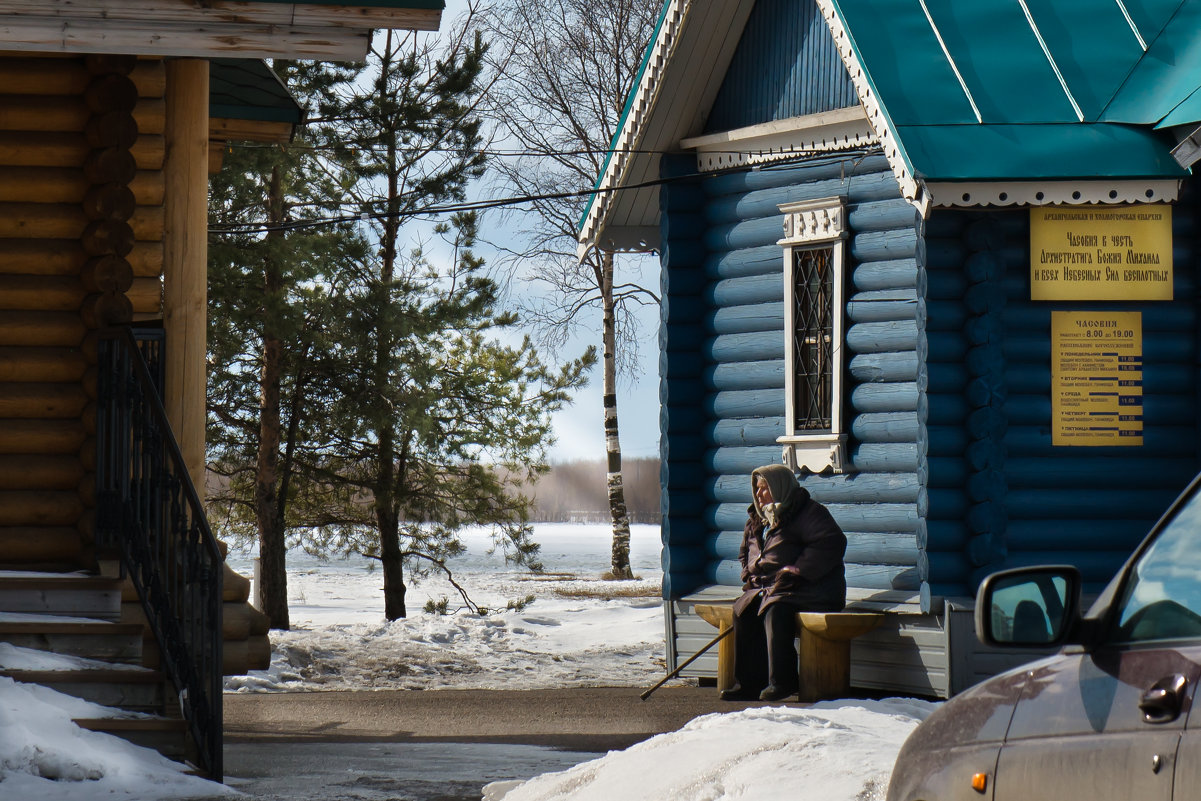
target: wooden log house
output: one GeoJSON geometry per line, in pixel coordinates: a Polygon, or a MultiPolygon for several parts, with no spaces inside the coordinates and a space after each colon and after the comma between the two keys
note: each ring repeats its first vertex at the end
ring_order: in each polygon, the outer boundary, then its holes
{"type": "MultiPolygon", "coordinates": [[[[1192,47],[1201,2],[1073,0],[1062,2],[917,3],[898,0],[668,0],[580,230],[580,250],[657,251],[661,262],[660,364],[664,603],[669,661],[678,665],[714,634],[692,608],[736,596],[740,582],[737,555],[754,466],[782,461],[793,466],[813,496],[828,505],[848,535],[849,607],[889,613],[883,625],[853,643],[851,677],[855,687],[946,696],[1013,663],[978,646],[972,627],[973,594],[983,575],[1008,566],[1075,563],[1096,593],[1201,465],[1199,386],[1198,193],[1191,167],[1201,154],[1201,59],[1192,47]]],[[[694,661],[691,675],[714,676],[712,656],[694,661]]]]}
{"type": "MultiPolygon", "coordinates": [[[[118,638],[133,631],[136,645],[98,649],[158,669],[177,685],[159,697],[177,698],[192,674],[202,674],[207,687],[186,687],[192,696],[208,691],[208,710],[182,712],[186,743],[173,751],[220,777],[220,676],[267,666],[270,654],[264,617],[247,605],[249,582],[214,559],[190,554],[207,532],[193,488],[203,488],[206,360],[207,183],[228,140],[289,141],[302,113],[261,59],[273,57],[342,60],[365,59],[373,28],[438,29],[443,0],[268,0],[197,2],[179,0],[0,0],[0,572],[0,590],[0,641],[82,653],[94,631],[74,630],[68,637],[55,614],[107,620],[118,638]],[[100,331],[145,325],[156,320],[155,344],[143,346],[157,372],[162,405],[178,451],[174,472],[163,462],[131,455],[128,407],[113,404],[125,391],[105,356],[111,343],[100,331]],[[125,563],[100,535],[122,538],[133,486],[150,516],[185,524],[174,540],[142,544],[190,567],[177,581],[158,574],[158,567],[125,563]],[[199,612],[177,609],[178,621],[157,629],[145,592],[166,608],[202,573],[217,581],[216,606],[206,624],[218,633],[166,667],[162,658],[199,612]],[[12,622],[3,613],[49,613],[49,620],[12,622]],[[167,506],[193,498],[191,512],[167,506]],[[104,506],[120,484],[127,496],[104,506]],[[171,484],[173,496],[148,488],[171,484]]],[[[152,421],[150,439],[161,444],[167,433],[152,421]]],[[[166,733],[148,740],[162,747],[166,733]]],[[[140,415],[153,405],[142,398],[140,415]]]]}

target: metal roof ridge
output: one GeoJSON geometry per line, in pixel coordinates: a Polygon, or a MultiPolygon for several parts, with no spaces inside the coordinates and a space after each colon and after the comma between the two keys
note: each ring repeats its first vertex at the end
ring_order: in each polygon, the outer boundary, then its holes
{"type": "Polygon", "coordinates": [[[945,42],[943,37],[934,20],[928,8],[926,0],[918,0],[925,16],[945,57],[962,89],[970,105],[978,123],[982,123],[983,119],[975,100],[945,42]]]}
{"type": "MultiPolygon", "coordinates": [[[[1144,51],[1142,56],[1132,64],[1123,80],[1097,115],[1098,120],[1104,118],[1116,99],[1120,97],[1130,80],[1150,53],[1156,42],[1163,36],[1189,0],[1180,0],[1172,14],[1156,33],[1153,39],[1148,43],[1135,28],[1140,44],[1144,45],[1144,51]]],[[[1125,11],[1125,5],[1121,5],[1123,11],[1125,11]]],[[[1164,116],[1172,112],[1170,109],[1164,116]]]]}

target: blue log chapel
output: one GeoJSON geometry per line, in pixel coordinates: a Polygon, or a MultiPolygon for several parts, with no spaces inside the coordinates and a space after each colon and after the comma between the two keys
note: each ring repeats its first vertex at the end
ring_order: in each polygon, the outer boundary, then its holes
{"type": "MultiPolygon", "coordinates": [[[[856,687],[947,696],[1014,663],[976,643],[971,620],[972,598],[981,577],[1001,568],[1044,563],[1075,563],[1094,593],[1108,581],[1159,515],[1201,466],[1199,408],[1201,194],[1189,168],[1201,155],[1201,0],[667,0],[594,197],[581,220],[580,249],[659,252],[662,288],[660,351],[664,595],[668,656],[674,668],[716,633],[692,612],[696,603],[735,597],[740,582],[737,556],[753,467],[783,460],[847,531],[849,605],[890,612],[883,626],[852,644],[852,684],[856,687]]],[[[691,676],[714,676],[716,657],[694,661],[691,676]]]]}

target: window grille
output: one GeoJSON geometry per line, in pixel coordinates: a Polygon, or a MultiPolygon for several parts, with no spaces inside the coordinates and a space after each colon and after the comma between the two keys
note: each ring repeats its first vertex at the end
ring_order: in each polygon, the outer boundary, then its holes
{"type": "Polygon", "coordinates": [[[795,321],[793,336],[795,374],[793,384],[794,431],[830,431],[832,424],[834,351],[833,266],[833,248],[793,251],[793,296],[795,321]]]}

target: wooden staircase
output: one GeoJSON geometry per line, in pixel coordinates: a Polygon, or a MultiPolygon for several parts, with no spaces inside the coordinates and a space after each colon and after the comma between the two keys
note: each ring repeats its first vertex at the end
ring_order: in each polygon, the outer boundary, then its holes
{"type": "Polygon", "coordinates": [[[122,579],[82,574],[44,574],[8,571],[0,573],[0,642],[23,648],[60,655],[53,669],[26,669],[6,667],[5,651],[0,651],[0,675],[21,682],[40,684],[69,695],[126,712],[142,713],[144,717],[88,718],[74,721],[82,728],[110,733],[142,746],[153,748],[171,759],[191,760],[190,742],[172,686],[161,672],[143,667],[143,626],[139,623],[121,623],[122,579]]]}

